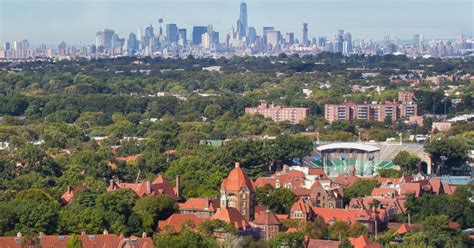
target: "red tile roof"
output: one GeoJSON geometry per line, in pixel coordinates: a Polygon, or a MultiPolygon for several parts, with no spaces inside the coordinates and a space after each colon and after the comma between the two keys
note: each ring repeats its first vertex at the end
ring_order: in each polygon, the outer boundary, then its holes
{"type": "Polygon", "coordinates": [[[400,235],[410,232],[414,232],[412,231],[419,229],[419,225],[410,225],[406,223],[404,223],[396,229],[396,233],[400,235]]]}
{"type": "Polygon", "coordinates": [[[268,207],[264,205],[256,205],[254,208],[254,213],[256,214],[260,212],[264,212],[264,211],[268,210],[268,207]]]}
{"type": "Polygon", "coordinates": [[[411,182],[409,183],[404,183],[400,185],[400,195],[405,195],[411,193],[415,194],[416,198],[420,196],[422,191],[422,187],[420,182],[411,182]]]}
{"type": "Polygon", "coordinates": [[[334,183],[338,184],[342,186],[349,187],[353,185],[359,178],[358,177],[353,175],[348,175],[340,173],[334,180],[334,183]]]}
{"type": "Polygon", "coordinates": [[[386,197],[394,197],[397,195],[397,191],[395,188],[391,188],[384,187],[380,188],[374,188],[372,191],[371,196],[386,197]]]}
{"type": "Polygon", "coordinates": [[[365,235],[362,235],[357,238],[349,238],[350,243],[355,247],[353,248],[382,248],[382,245],[375,243],[368,239],[365,235]]]}
{"type": "Polygon", "coordinates": [[[448,184],[450,183],[444,182],[442,183],[445,194],[450,195],[454,194],[456,187],[457,186],[452,186],[448,184]]]}
{"type": "Polygon", "coordinates": [[[286,214],[275,214],[275,215],[279,220],[283,221],[288,220],[289,216],[286,214]]]}
{"type": "Polygon", "coordinates": [[[297,188],[291,189],[292,192],[298,197],[306,197],[310,196],[311,192],[311,190],[309,189],[299,187],[297,188]]]}
{"type": "Polygon", "coordinates": [[[234,169],[230,172],[227,178],[223,180],[221,187],[222,187],[227,191],[239,191],[242,187],[246,187],[248,188],[250,192],[255,192],[255,189],[252,182],[245,173],[238,163],[236,163],[236,165],[234,169]]]}
{"type": "Polygon", "coordinates": [[[73,199],[75,192],[75,188],[71,186],[68,186],[67,190],[66,191],[61,197],[61,201],[63,204],[67,204],[73,199]]]}
{"type": "Polygon", "coordinates": [[[218,219],[223,221],[229,224],[233,224],[237,229],[245,229],[250,226],[249,224],[236,208],[221,208],[210,218],[214,220],[218,219]]]}
{"type": "Polygon", "coordinates": [[[440,195],[438,194],[444,193],[442,189],[442,185],[443,187],[441,180],[438,178],[431,178],[429,179],[429,183],[431,186],[432,190],[435,195],[440,195]]]}
{"type": "Polygon", "coordinates": [[[329,240],[313,239],[309,239],[308,245],[305,247],[310,248],[338,248],[339,246],[339,241],[329,240]]]}
{"type": "Polygon", "coordinates": [[[200,218],[193,214],[178,214],[174,213],[176,214],[171,215],[168,219],[163,221],[159,221],[158,224],[157,231],[159,232],[164,230],[169,227],[171,227],[174,231],[179,232],[181,231],[182,226],[191,223],[196,227],[203,222],[210,219],[206,218],[200,218]]]}
{"type": "Polygon", "coordinates": [[[302,199],[299,199],[298,201],[293,204],[290,210],[290,212],[300,211],[304,214],[308,214],[311,213],[312,210],[310,205],[302,199]]]}
{"type": "Polygon", "coordinates": [[[363,209],[367,210],[371,210],[370,204],[375,200],[378,200],[382,206],[384,204],[386,209],[389,209],[393,207],[397,210],[397,214],[401,213],[405,213],[405,199],[397,198],[391,198],[371,197],[362,197],[358,198],[352,198],[349,204],[350,208],[354,208],[355,206],[359,206],[363,209]]]}
{"type": "Polygon", "coordinates": [[[173,198],[174,200],[176,197],[176,193],[174,188],[173,185],[160,174],[159,174],[151,184],[151,188],[153,192],[161,194],[165,194],[173,198]]]}
{"type": "Polygon", "coordinates": [[[326,173],[325,173],[323,168],[313,168],[308,170],[308,175],[315,175],[319,176],[319,180],[329,180],[329,178],[326,173]]]}
{"type": "Polygon", "coordinates": [[[204,211],[208,211],[213,212],[217,211],[217,208],[219,208],[219,202],[217,199],[201,198],[189,198],[186,202],[182,203],[178,203],[179,209],[182,210],[204,211]]]}
{"type": "Polygon", "coordinates": [[[312,210],[317,216],[319,216],[324,219],[325,222],[340,221],[345,221],[351,223],[352,223],[359,220],[367,220],[371,219],[372,215],[372,210],[347,209],[327,208],[323,208],[313,207],[312,210]]]}
{"type": "Polygon", "coordinates": [[[267,211],[260,212],[255,215],[255,219],[253,222],[254,224],[261,225],[280,225],[282,224],[280,220],[269,210],[265,210],[267,211]]]}
{"type": "MultiPolygon", "coordinates": [[[[82,242],[83,247],[117,248],[118,247],[143,248],[153,248],[153,240],[149,237],[136,237],[124,238],[123,235],[118,236],[114,234],[93,234],[89,235],[87,234],[77,235],[77,236],[82,242]]],[[[40,247],[57,248],[61,248],[66,247],[67,242],[71,236],[69,235],[44,235],[40,234],[40,247]]],[[[20,236],[12,237],[0,237],[0,248],[19,248],[23,246],[21,244],[22,238],[20,233],[20,236]]]]}
{"type": "Polygon", "coordinates": [[[107,189],[108,192],[117,190],[121,188],[127,188],[133,190],[140,198],[146,195],[159,194],[165,194],[169,196],[174,199],[176,199],[176,195],[175,190],[171,184],[162,175],[158,175],[156,179],[152,182],[146,181],[138,183],[119,183],[111,180],[111,183],[107,189]]]}
{"type": "Polygon", "coordinates": [[[260,188],[266,186],[264,185],[269,185],[275,188],[276,182],[277,179],[273,177],[258,177],[254,183],[253,183],[255,188],[260,188]]]}

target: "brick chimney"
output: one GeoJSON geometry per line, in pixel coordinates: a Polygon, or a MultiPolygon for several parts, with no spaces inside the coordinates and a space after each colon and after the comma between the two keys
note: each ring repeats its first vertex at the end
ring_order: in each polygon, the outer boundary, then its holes
{"type": "Polygon", "coordinates": [[[151,183],[148,179],[146,182],[146,189],[148,194],[151,193],[151,183]]]}
{"type": "Polygon", "coordinates": [[[235,168],[240,168],[240,163],[238,162],[235,163],[235,168]]]}
{"type": "Polygon", "coordinates": [[[180,188],[181,182],[180,175],[177,175],[176,178],[176,187],[175,185],[176,189],[175,188],[176,192],[176,196],[178,199],[181,198],[181,192],[180,188]]]}
{"type": "Polygon", "coordinates": [[[104,229],[103,231],[103,235],[108,235],[109,234],[107,229],[104,229]]]}
{"type": "Polygon", "coordinates": [[[145,232],[142,233],[142,238],[146,238],[147,237],[147,233],[145,232]]]}

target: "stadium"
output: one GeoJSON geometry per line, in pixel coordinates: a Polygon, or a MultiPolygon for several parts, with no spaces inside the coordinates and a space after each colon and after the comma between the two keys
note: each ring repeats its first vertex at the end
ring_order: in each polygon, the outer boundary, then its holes
{"type": "Polygon", "coordinates": [[[407,144],[383,142],[351,143],[345,142],[338,142],[334,143],[316,143],[314,151],[311,156],[304,159],[307,166],[323,168],[327,175],[331,177],[336,177],[341,173],[348,174],[351,166],[355,168],[356,175],[363,176],[368,176],[377,175],[377,170],[382,169],[394,168],[396,167],[392,160],[400,151],[406,151],[418,155],[422,160],[429,163],[430,159],[428,155],[424,152],[423,145],[419,144],[407,144]]]}

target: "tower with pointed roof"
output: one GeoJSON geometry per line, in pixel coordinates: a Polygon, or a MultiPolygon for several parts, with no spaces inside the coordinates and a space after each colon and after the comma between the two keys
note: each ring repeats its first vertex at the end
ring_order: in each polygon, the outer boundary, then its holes
{"type": "Polygon", "coordinates": [[[243,169],[241,168],[239,163],[236,163],[234,168],[229,174],[227,178],[223,180],[220,191],[221,198],[220,199],[220,207],[225,208],[229,207],[237,209],[241,214],[247,221],[251,221],[254,219],[255,197],[255,189],[252,182],[245,173],[243,169]]]}

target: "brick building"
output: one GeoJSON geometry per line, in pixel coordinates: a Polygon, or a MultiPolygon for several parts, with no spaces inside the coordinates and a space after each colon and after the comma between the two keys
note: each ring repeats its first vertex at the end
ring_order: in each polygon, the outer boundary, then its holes
{"type": "Polygon", "coordinates": [[[255,203],[255,190],[254,186],[252,182],[245,173],[241,167],[239,163],[235,163],[235,168],[231,171],[226,179],[222,182],[220,192],[221,197],[220,200],[220,208],[233,208],[237,209],[246,221],[251,221],[254,219],[255,203]]]}
{"type": "Polygon", "coordinates": [[[288,121],[292,124],[296,124],[304,120],[309,114],[309,108],[299,108],[289,107],[277,106],[273,104],[269,104],[265,101],[261,101],[260,105],[256,107],[249,107],[245,108],[245,113],[253,115],[255,114],[259,114],[267,118],[271,118],[273,121],[278,122],[288,121]]]}
{"type": "Polygon", "coordinates": [[[418,115],[418,108],[416,104],[412,103],[404,103],[387,101],[383,103],[361,104],[350,102],[345,102],[342,104],[325,104],[325,119],[330,122],[341,120],[362,120],[383,122],[387,119],[394,121],[398,120],[400,118],[407,118],[418,115]]]}

